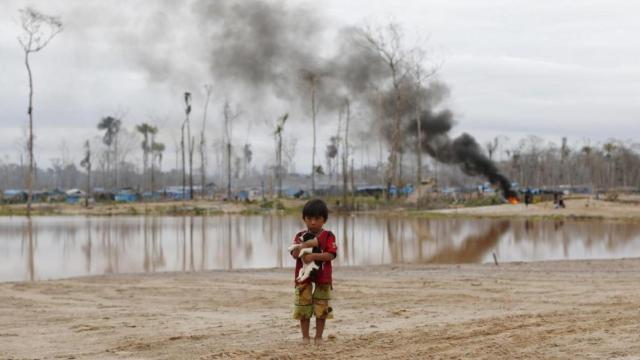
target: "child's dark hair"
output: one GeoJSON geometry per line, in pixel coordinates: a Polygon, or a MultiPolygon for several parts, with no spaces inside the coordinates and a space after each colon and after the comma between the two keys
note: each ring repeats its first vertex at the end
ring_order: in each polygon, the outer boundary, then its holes
{"type": "Polygon", "coordinates": [[[303,219],[307,217],[322,217],[326,222],[328,218],[328,209],[326,204],[323,200],[319,199],[314,199],[309,201],[305,205],[303,209],[302,214],[303,219]]]}

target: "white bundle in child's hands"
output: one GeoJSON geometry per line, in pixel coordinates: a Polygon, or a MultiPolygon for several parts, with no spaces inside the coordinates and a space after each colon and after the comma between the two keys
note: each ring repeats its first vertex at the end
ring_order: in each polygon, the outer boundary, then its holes
{"type": "MultiPolygon", "coordinates": [[[[298,244],[294,244],[289,247],[290,252],[296,249],[301,249],[298,255],[299,259],[300,258],[307,254],[316,253],[321,253],[320,247],[304,247],[303,244],[308,241],[312,240],[316,238],[314,234],[310,232],[305,232],[299,237],[300,243],[298,244]]],[[[311,261],[307,263],[303,262],[303,266],[300,270],[296,279],[297,282],[302,282],[311,276],[316,274],[314,273],[322,267],[322,262],[318,261],[311,261]]]]}

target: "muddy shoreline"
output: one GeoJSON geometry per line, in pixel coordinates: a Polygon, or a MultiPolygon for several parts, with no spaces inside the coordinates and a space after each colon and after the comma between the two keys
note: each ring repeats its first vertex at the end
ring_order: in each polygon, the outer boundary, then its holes
{"type": "MultiPolygon", "coordinates": [[[[566,199],[566,208],[556,209],[551,202],[544,202],[528,205],[520,204],[514,205],[508,204],[472,207],[458,207],[430,210],[419,210],[401,203],[386,205],[373,209],[350,212],[352,214],[369,214],[389,216],[411,216],[433,218],[461,217],[466,218],[525,218],[535,220],[554,220],[563,219],[570,220],[609,221],[640,223],[640,200],[629,202],[614,202],[584,198],[566,199]]],[[[33,216],[125,216],[147,215],[156,216],[212,216],[228,214],[249,215],[274,214],[272,213],[298,215],[305,201],[297,199],[282,200],[277,209],[257,203],[240,203],[217,201],[198,200],[189,202],[157,202],[122,204],[118,203],[94,205],[88,208],[77,205],[61,204],[34,204],[33,216]]],[[[1,205],[0,216],[26,216],[26,207],[22,205],[1,205]]],[[[335,213],[346,213],[338,208],[330,208],[335,213]]]]}

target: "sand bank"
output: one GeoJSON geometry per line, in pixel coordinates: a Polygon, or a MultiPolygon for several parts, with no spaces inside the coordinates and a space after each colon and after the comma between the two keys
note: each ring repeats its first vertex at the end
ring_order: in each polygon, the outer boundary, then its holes
{"type": "Polygon", "coordinates": [[[29,283],[0,283],[0,358],[55,359],[107,359],[120,358],[151,359],[302,359],[356,358],[377,359],[473,358],[488,359],[594,358],[633,359],[640,357],[640,259],[627,260],[571,261],[491,265],[432,265],[338,268],[335,272],[335,319],[328,322],[325,345],[319,348],[299,345],[298,323],[289,319],[292,297],[292,270],[266,270],[101,276],[29,283]]]}
{"type": "Polygon", "coordinates": [[[613,202],[600,200],[596,200],[592,198],[581,198],[577,199],[565,199],[566,207],[557,210],[552,202],[543,202],[526,206],[522,203],[515,205],[508,204],[488,206],[447,209],[434,210],[423,212],[424,214],[441,215],[502,218],[515,218],[513,217],[540,219],[574,219],[618,221],[629,222],[640,222],[640,205],[634,202],[613,202]]]}

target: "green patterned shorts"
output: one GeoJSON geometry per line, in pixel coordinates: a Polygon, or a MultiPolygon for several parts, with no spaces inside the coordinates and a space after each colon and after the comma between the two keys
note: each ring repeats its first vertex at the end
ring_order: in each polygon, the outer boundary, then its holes
{"type": "Polygon", "coordinates": [[[310,319],[313,315],[318,319],[333,319],[333,311],[329,304],[331,297],[332,290],[330,284],[315,284],[315,290],[311,282],[306,284],[299,284],[295,286],[295,294],[293,318],[297,320],[306,319],[310,319]]]}

